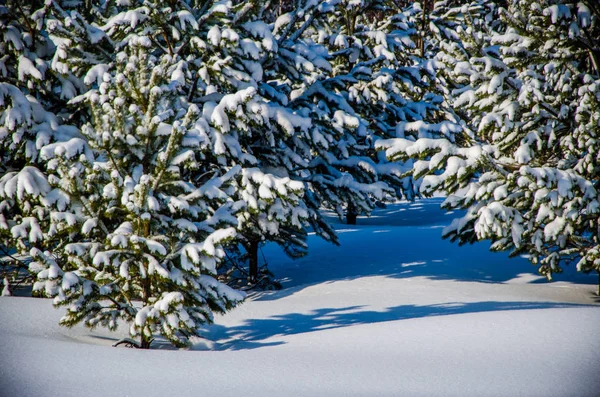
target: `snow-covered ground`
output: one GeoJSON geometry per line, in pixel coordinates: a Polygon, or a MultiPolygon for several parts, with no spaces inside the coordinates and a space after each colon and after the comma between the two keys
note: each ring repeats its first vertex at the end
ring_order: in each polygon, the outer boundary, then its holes
{"type": "Polygon", "coordinates": [[[570,269],[548,284],[525,259],[509,259],[505,253],[489,253],[485,243],[461,247],[440,239],[441,229],[452,217],[438,210],[440,198],[411,203],[400,203],[376,212],[371,219],[359,219],[359,226],[338,225],[342,246],[335,247],[311,235],[309,256],[295,261],[286,258],[276,245],[263,248],[271,270],[282,279],[283,290],[251,294],[248,301],[207,328],[190,351],[176,351],[159,342],[152,351],[110,347],[126,332],[124,327],[116,334],[100,329],[91,331],[79,326],[68,330],[57,325],[61,312],[52,308],[49,300],[16,297],[0,299],[0,396],[83,396],[557,396],[600,396],[600,302],[595,295],[597,276],[579,274],[570,269]]]}

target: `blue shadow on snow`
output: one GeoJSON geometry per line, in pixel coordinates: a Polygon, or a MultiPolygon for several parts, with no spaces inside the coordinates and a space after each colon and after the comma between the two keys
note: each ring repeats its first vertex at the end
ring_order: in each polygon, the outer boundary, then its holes
{"type": "MultiPolygon", "coordinates": [[[[436,280],[448,280],[493,283],[501,283],[517,279],[527,283],[547,283],[546,278],[537,275],[537,268],[521,257],[509,258],[507,252],[489,252],[489,241],[463,246],[442,239],[442,229],[459,213],[449,214],[438,208],[443,199],[433,198],[412,203],[408,202],[392,204],[383,209],[376,210],[370,218],[359,218],[358,225],[347,225],[340,223],[336,224],[341,245],[335,246],[314,235],[308,236],[309,251],[307,256],[296,260],[289,259],[276,244],[267,244],[263,249],[269,268],[282,283],[284,290],[273,293],[260,294],[260,300],[278,299],[310,285],[339,280],[350,280],[362,277],[379,276],[402,278],[421,276],[436,280]]],[[[554,275],[555,280],[591,284],[597,283],[597,276],[578,272],[571,266],[564,266],[564,273],[554,275]]],[[[331,213],[331,222],[336,220],[331,213]]]]}
{"type": "Polygon", "coordinates": [[[583,307],[595,307],[597,306],[548,302],[509,302],[487,301],[488,302],[449,303],[419,306],[415,305],[402,305],[388,308],[383,311],[361,310],[364,306],[351,306],[340,308],[325,308],[314,310],[308,313],[292,313],[260,319],[249,319],[242,325],[231,327],[212,325],[204,329],[201,333],[206,339],[216,342],[213,350],[244,350],[284,344],[284,341],[266,341],[273,337],[299,334],[364,324],[370,324],[427,317],[498,311],[583,307]]]}

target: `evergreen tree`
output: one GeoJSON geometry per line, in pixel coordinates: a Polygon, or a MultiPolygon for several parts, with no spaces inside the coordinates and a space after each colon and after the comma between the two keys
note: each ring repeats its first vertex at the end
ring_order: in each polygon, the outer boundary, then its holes
{"type": "Polygon", "coordinates": [[[279,45],[279,57],[272,61],[273,67],[269,68],[268,76],[283,86],[278,92],[289,92],[289,101],[286,105],[297,113],[309,118],[312,123],[308,131],[298,135],[295,144],[297,153],[301,153],[306,160],[294,170],[295,179],[303,181],[307,188],[307,203],[309,208],[318,215],[313,225],[324,237],[335,242],[336,238],[331,228],[321,222],[320,208],[334,209],[341,217],[347,211],[353,216],[358,213],[370,213],[376,200],[382,200],[395,192],[379,177],[376,164],[370,157],[373,137],[364,121],[349,102],[348,89],[352,83],[357,81],[356,77],[349,75],[347,70],[337,71],[335,63],[339,61],[331,50],[329,40],[331,36],[329,17],[336,13],[336,4],[327,2],[319,3],[306,2],[305,7],[299,7],[277,18],[274,29],[279,45]]]}
{"type": "Polygon", "coordinates": [[[241,257],[248,261],[249,268],[247,278],[253,285],[259,277],[258,255],[259,247],[264,241],[273,241],[281,245],[292,258],[306,253],[305,228],[310,214],[303,200],[304,190],[302,183],[291,180],[288,171],[297,166],[297,161],[304,161],[293,147],[296,134],[310,125],[310,119],[295,114],[284,106],[286,102],[280,103],[266,99],[263,94],[274,91],[265,81],[265,64],[276,54],[278,47],[269,26],[257,18],[266,11],[262,6],[247,2],[231,8],[221,18],[220,23],[209,30],[206,41],[208,51],[217,55],[218,63],[204,65],[196,87],[196,96],[191,100],[202,105],[206,131],[213,146],[213,161],[218,164],[238,165],[242,167],[242,171],[236,181],[234,196],[248,204],[238,215],[239,244],[245,252],[241,257]]]}
{"type": "Polygon", "coordinates": [[[127,47],[118,53],[114,69],[104,73],[99,89],[85,94],[93,119],[82,128],[84,139],[81,146],[63,144],[46,148],[45,156],[56,172],[50,183],[54,190],[43,199],[56,196],[69,203],[65,212],[60,200],[47,204],[54,209],[49,230],[42,237],[55,241],[61,234],[65,236],[52,251],[30,250],[34,261],[29,268],[37,272],[37,281],[33,289],[55,297],[55,304],[67,306],[67,313],[60,322],[68,326],[81,322],[91,327],[102,324],[114,330],[120,318],[131,324],[130,335],[140,338],[140,347],[148,348],[154,333],[159,333],[177,346],[185,345],[189,336],[195,333],[200,325],[212,321],[212,312],[224,312],[242,300],[244,296],[215,280],[216,266],[224,255],[222,245],[235,237],[235,204],[229,200],[226,192],[229,181],[240,170],[232,169],[225,175],[208,178],[200,184],[193,176],[205,170],[200,154],[209,149],[195,126],[199,113],[197,107],[182,100],[178,85],[171,77],[178,64],[168,55],[158,59],[147,53],[151,43],[148,37],[130,37],[127,47]]]}
{"type": "Polygon", "coordinates": [[[369,213],[380,198],[368,191],[378,183],[386,183],[389,197],[404,197],[412,200],[417,194],[420,181],[406,176],[412,164],[410,160],[403,162],[388,162],[384,155],[375,153],[374,146],[379,140],[413,135],[428,136],[448,135],[460,129],[456,124],[457,118],[445,107],[442,96],[436,94],[433,62],[418,56],[413,38],[417,32],[416,25],[409,12],[401,12],[393,1],[340,1],[323,23],[323,27],[315,32],[313,40],[321,42],[330,49],[330,61],[333,67],[329,78],[322,82],[332,102],[346,104],[342,110],[356,117],[360,126],[349,138],[341,138],[342,142],[357,142],[339,153],[331,149],[328,158],[332,154],[338,159],[333,166],[349,174],[367,188],[358,198],[351,195],[340,200],[348,202],[349,213],[369,213]]]}
{"type": "MultiPolygon", "coordinates": [[[[29,282],[28,255],[20,255],[14,252],[26,247],[14,247],[14,237],[10,228],[16,224],[26,224],[43,211],[33,197],[46,193],[37,182],[45,184],[46,164],[40,156],[44,146],[78,137],[78,130],[65,123],[63,110],[73,91],[72,82],[53,72],[50,66],[56,48],[44,30],[49,6],[42,2],[32,1],[26,3],[10,2],[0,6],[0,84],[0,178],[19,175],[21,183],[17,185],[6,185],[11,194],[0,196],[0,247],[4,258],[0,263],[0,274],[4,276],[4,287],[8,292],[10,283],[29,282]]],[[[34,243],[39,241],[39,235],[35,230],[31,236],[34,243]]]]}
{"type": "MultiPolygon", "coordinates": [[[[184,345],[201,324],[212,321],[212,312],[223,312],[243,300],[243,295],[216,281],[217,266],[224,255],[223,245],[235,239],[236,214],[245,205],[231,201],[232,181],[242,170],[238,167],[225,167],[205,161],[211,147],[199,121],[201,114],[197,106],[188,104],[189,87],[185,82],[186,64],[177,52],[188,46],[203,44],[196,40],[170,51],[167,41],[174,43],[165,32],[137,22],[168,15],[166,8],[114,6],[92,7],[87,3],[52,2],[43,9],[54,52],[43,52],[48,59],[44,66],[55,75],[73,82],[76,91],[60,99],[72,99],[65,117],[84,125],[81,130],[61,124],[39,105],[13,86],[3,87],[8,108],[2,121],[10,133],[19,128],[37,138],[37,146],[26,147],[19,158],[12,146],[5,153],[15,165],[0,178],[0,196],[2,200],[2,235],[6,246],[16,247],[19,253],[32,259],[28,269],[37,275],[33,293],[55,296],[55,304],[69,307],[61,323],[69,326],[82,322],[91,327],[102,325],[114,330],[120,318],[131,324],[130,335],[140,338],[140,346],[148,348],[153,334],[159,333],[176,345],[184,345]],[[35,122],[50,130],[47,135],[35,122]],[[34,160],[40,164],[40,170],[31,164],[34,160]],[[75,97],[77,91],[86,94],[75,97]]],[[[169,26],[169,34],[177,36],[176,27],[195,26],[189,12],[175,11],[177,22],[169,26]]],[[[19,141],[2,138],[3,145],[16,145],[19,141]]],[[[9,35],[7,40],[14,44],[16,39],[9,35]]]]}
{"type": "Polygon", "coordinates": [[[464,131],[450,139],[397,140],[386,144],[388,156],[395,158],[418,157],[413,170],[414,176],[425,176],[422,191],[429,193],[440,190],[450,194],[444,205],[448,208],[467,208],[466,216],[455,220],[443,235],[464,243],[484,239],[493,240],[492,250],[511,250],[512,255],[526,255],[548,278],[560,269],[560,262],[576,261],[579,271],[599,270],[598,249],[598,152],[597,144],[598,128],[599,72],[598,65],[599,11],[596,3],[549,0],[531,2],[514,0],[500,12],[503,24],[485,32],[468,28],[464,30],[473,41],[454,46],[456,54],[461,53],[467,59],[456,63],[453,72],[459,85],[449,92],[455,108],[465,119],[464,131]]]}

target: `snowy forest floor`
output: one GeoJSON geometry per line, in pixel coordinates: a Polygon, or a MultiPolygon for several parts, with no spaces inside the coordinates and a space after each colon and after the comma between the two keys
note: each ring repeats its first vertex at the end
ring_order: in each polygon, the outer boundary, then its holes
{"type": "Polygon", "coordinates": [[[272,271],[283,285],[281,291],[253,292],[242,306],[219,318],[196,339],[190,351],[174,351],[167,343],[156,341],[151,351],[109,347],[127,333],[124,326],[116,334],[102,329],[91,331],[79,326],[68,330],[57,325],[62,311],[53,309],[49,300],[18,297],[0,299],[0,396],[7,396],[233,396],[600,396],[600,337],[600,301],[595,293],[598,276],[581,274],[569,267],[551,283],[534,273],[536,269],[523,258],[509,259],[507,253],[490,253],[486,242],[462,247],[441,239],[441,228],[450,222],[452,215],[439,210],[440,199],[435,198],[411,203],[398,203],[376,211],[371,218],[359,218],[357,226],[338,224],[341,246],[333,246],[313,235],[309,236],[309,255],[296,261],[287,258],[278,246],[269,245],[262,249],[272,271]]]}

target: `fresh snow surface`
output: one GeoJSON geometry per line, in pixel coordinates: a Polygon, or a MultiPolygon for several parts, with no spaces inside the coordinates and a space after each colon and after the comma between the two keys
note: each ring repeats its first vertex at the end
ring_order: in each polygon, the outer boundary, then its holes
{"type": "Polygon", "coordinates": [[[49,300],[15,297],[0,297],[0,397],[103,396],[493,396],[600,396],[600,337],[600,301],[594,294],[597,276],[577,273],[570,267],[551,284],[535,274],[535,268],[522,258],[508,259],[507,253],[489,253],[485,243],[461,247],[440,239],[441,229],[454,217],[439,211],[440,198],[408,203],[398,203],[377,211],[370,219],[360,218],[356,226],[337,224],[342,246],[329,245],[313,235],[309,236],[310,255],[295,261],[287,258],[275,244],[262,249],[272,271],[282,280],[283,290],[251,294],[247,302],[207,327],[189,351],[176,351],[160,340],[151,351],[110,347],[117,340],[127,335],[123,325],[116,334],[102,329],[90,331],[80,326],[68,329],[57,326],[62,310],[54,310],[49,300]]]}

